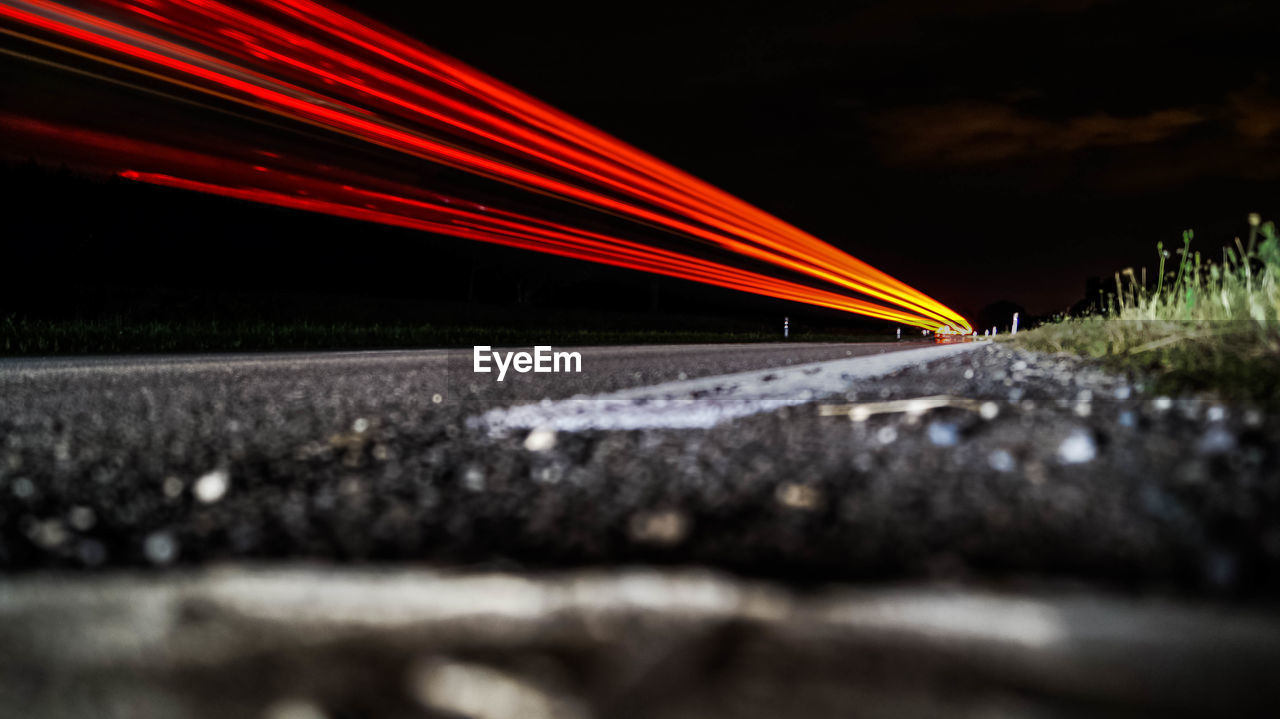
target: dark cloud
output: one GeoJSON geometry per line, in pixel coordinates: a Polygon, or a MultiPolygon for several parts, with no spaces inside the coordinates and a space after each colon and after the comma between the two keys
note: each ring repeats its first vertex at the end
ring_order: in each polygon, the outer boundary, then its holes
{"type": "Polygon", "coordinates": [[[1229,94],[1228,99],[1228,107],[1236,132],[1249,139],[1266,143],[1280,128],[1280,99],[1268,95],[1263,83],[1257,83],[1246,90],[1229,94]]]}
{"type": "Polygon", "coordinates": [[[1160,110],[1134,117],[1119,117],[1101,112],[1060,120],[1043,119],[1021,112],[1014,106],[987,102],[959,102],[950,104],[893,109],[878,113],[868,123],[881,137],[879,148],[885,161],[890,164],[968,164],[1075,151],[1095,147],[1112,147],[1160,142],[1182,134],[1208,120],[1202,112],[1184,108],[1160,110]]]}
{"type": "Polygon", "coordinates": [[[1046,118],[1023,110],[1017,102],[989,102],[967,101],[889,109],[868,115],[867,124],[875,134],[878,157],[889,168],[997,168],[1008,177],[1046,190],[1072,183],[1111,193],[1126,194],[1172,188],[1203,179],[1271,180],[1280,177],[1280,100],[1269,93],[1262,81],[1242,90],[1228,93],[1220,104],[1167,108],[1129,116],[1098,112],[1063,118],[1046,118]]]}

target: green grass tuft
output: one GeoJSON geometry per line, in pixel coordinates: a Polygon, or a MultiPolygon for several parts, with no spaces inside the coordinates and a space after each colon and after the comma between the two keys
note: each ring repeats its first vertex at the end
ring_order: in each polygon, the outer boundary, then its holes
{"type": "Polygon", "coordinates": [[[1155,377],[1157,391],[1172,393],[1206,391],[1228,398],[1280,401],[1280,237],[1273,222],[1261,223],[1253,214],[1249,242],[1222,249],[1221,259],[1207,257],[1190,248],[1195,235],[1189,230],[1183,234],[1183,246],[1171,253],[1158,243],[1159,270],[1152,285],[1143,285],[1130,269],[1115,274],[1116,290],[1107,297],[1105,311],[1091,316],[1067,319],[1016,335],[1010,341],[1032,350],[1076,353],[1100,359],[1114,369],[1143,371],[1155,377]]]}

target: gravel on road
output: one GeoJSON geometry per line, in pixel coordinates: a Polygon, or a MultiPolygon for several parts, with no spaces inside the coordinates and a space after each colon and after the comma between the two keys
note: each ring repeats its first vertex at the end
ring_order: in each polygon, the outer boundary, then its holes
{"type": "MultiPolygon", "coordinates": [[[[1148,397],[1140,378],[1114,377],[1077,358],[1037,355],[995,345],[852,385],[841,395],[740,418],[701,430],[674,429],[488,432],[474,423],[494,402],[448,399],[444,361],[409,352],[245,363],[198,362],[183,369],[66,367],[27,373],[8,364],[0,372],[0,563],[11,571],[39,568],[169,567],[232,559],[303,558],[335,562],[393,560],[502,568],[694,563],[793,581],[916,579],[1084,582],[1147,591],[1250,597],[1275,596],[1280,555],[1280,416],[1266,408],[1203,399],[1148,397]],[[941,395],[950,399],[915,405],[900,400],[941,395]]],[[[655,353],[647,360],[612,354],[616,367],[591,392],[749,368],[741,361],[655,353]]],[[[783,350],[795,362],[847,356],[843,346],[806,347],[802,356],[783,350]]],[[[577,378],[565,375],[555,394],[569,396],[577,378]]],[[[759,348],[757,368],[781,361],[759,348]]]]}

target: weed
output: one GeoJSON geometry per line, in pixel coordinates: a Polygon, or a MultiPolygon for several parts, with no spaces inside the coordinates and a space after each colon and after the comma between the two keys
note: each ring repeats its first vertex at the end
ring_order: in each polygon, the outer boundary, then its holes
{"type": "Polygon", "coordinates": [[[1280,400],[1280,236],[1273,222],[1261,223],[1257,215],[1250,215],[1250,244],[1223,248],[1221,261],[1214,261],[1191,249],[1194,233],[1185,231],[1176,269],[1166,272],[1166,261],[1171,256],[1162,243],[1157,244],[1159,269],[1153,287],[1138,279],[1131,268],[1115,273],[1116,292],[1110,296],[1106,311],[1087,317],[1067,319],[1019,334],[1013,341],[1032,350],[1073,352],[1101,359],[1115,369],[1152,372],[1160,392],[1210,391],[1225,397],[1280,400]],[[1264,241],[1255,243],[1259,231],[1264,241]]]}

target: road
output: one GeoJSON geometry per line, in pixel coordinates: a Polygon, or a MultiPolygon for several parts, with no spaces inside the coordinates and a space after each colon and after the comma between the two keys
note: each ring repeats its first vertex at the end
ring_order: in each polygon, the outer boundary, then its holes
{"type": "MultiPolygon", "coordinates": [[[[471,350],[392,350],[382,351],[258,353],[26,358],[0,358],[0,378],[11,391],[22,391],[19,382],[36,391],[51,389],[59,394],[92,397],[114,385],[118,378],[133,377],[140,388],[143,384],[188,388],[196,397],[217,386],[230,372],[242,375],[270,395],[283,383],[354,383],[350,395],[374,394],[368,402],[390,404],[395,400],[376,391],[389,384],[427,398],[450,390],[450,366],[459,375],[471,366],[471,350]],[[72,382],[59,382],[57,378],[75,377],[72,382]],[[409,378],[414,384],[410,387],[403,384],[409,378]]],[[[527,375],[524,380],[538,379],[536,389],[518,382],[522,377],[512,370],[505,395],[491,395],[495,399],[509,399],[526,392],[536,399],[599,393],[660,382],[918,348],[928,343],[889,342],[825,344],[794,343],[698,345],[656,345],[556,348],[583,353],[583,374],[527,375]]],[[[199,413],[204,407],[183,407],[199,413]]],[[[492,383],[496,377],[476,377],[492,383]]]]}
{"type": "Polygon", "coordinates": [[[1280,486],[1280,417],[1264,408],[1147,395],[1141,378],[1112,376],[1081,360],[1033,355],[1000,345],[889,344],[584,348],[581,374],[476,375],[467,351],[2,360],[0,364],[0,561],[0,642],[37,651],[35,662],[0,662],[0,703],[32,716],[75,716],[103,697],[162,716],[425,715],[507,716],[512,706],[467,705],[477,695],[509,698],[524,716],[774,716],[792,701],[793,667],[802,666],[811,716],[989,714],[1073,716],[1132,711],[1249,714],[1278,700],[1267,679],[1280,654],[1280,486]],[[683,575],[690,565],[743,577],[683,575]],[[844,588],[831,600],[809,588],[832,583],[844,588]],[[637,565],[656,567],[655,574],[616,572],[637,565]]]}
{"type": "Polygon", "coordinates": [[[1280,466],[1275,416],[1248,409],[1142,396],[1141,383],[1063,359],[1036,357],[993,345],[885,344],[583,347],[582,374],[478,375],[465,350],[3,360],[0,364],[0,512],[0,562],[11,568],[181,565],[225,558],[430,559],[452,563],[511,563],[557,566],[616,561],[701,562],[750,574],[831,579],[1043,572],[1129,586],[1165,581],[1197,590],[1274,591],[1273,566],[1280,562],[1280,522],[1271,523],[1280,501],[1267,478],[1280,466]],[[953,396],[936,407],[908,407],[900,403],[921,396],[953,396]]]}
{"type": "Polygon", "coordinates": [[[920,343],[582,347],[582,373],[553,374],[475,374],[470,351],[452,350],[27,359],[0,359],[0,430],[5,438],[3,473],[10,516],[0,558],[15,566],[168,563],[228,551],[232,554],[313,553],[356,557],[385,552],[357,539],[356,545],[319,549],[311,532],[294,533],[320,510],[331,515],[353,500],[363,508],[348,513],[356,517],[411,495],[406,522],[460,486],[472,500],[490,496],[477,488],[484,473],[493,486],[493,439],[477,422],[494,409],[749,371],[924,348],[920,343]],[[248,514],[226,515],[239,499],[256,505],[248,514]],[[156,537],[172,539],[172,552],[146,552],[147,546],[169,546],[156,537]],[[207,524],[214,515],[233,524],[209,532],[207,524]],[[264,513],[287,512],[275,519],[245,524],[264,513]]]}

